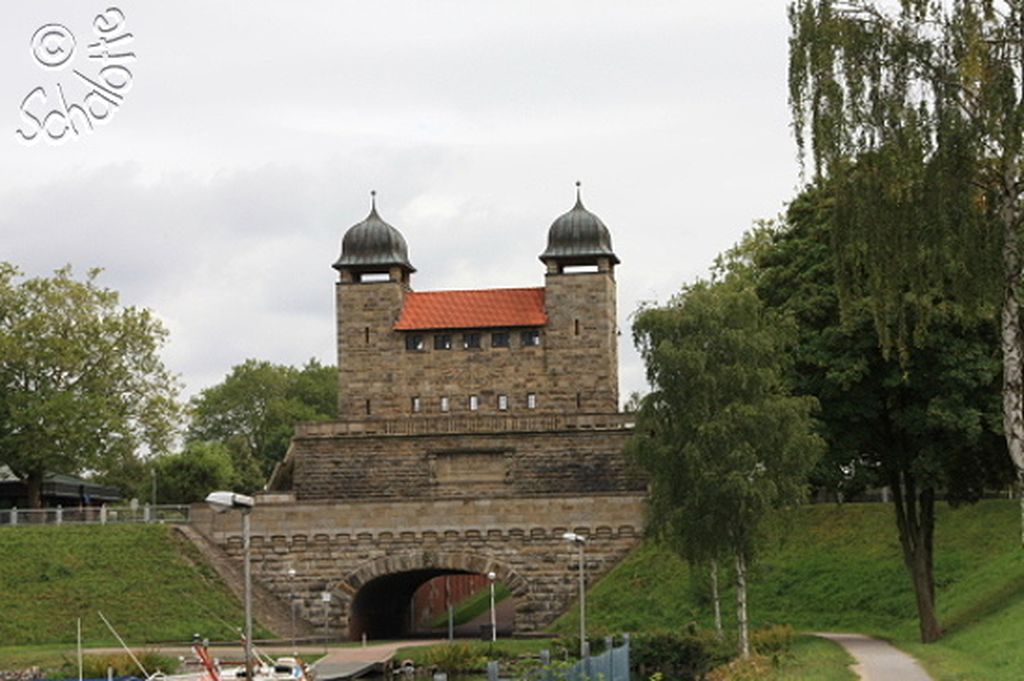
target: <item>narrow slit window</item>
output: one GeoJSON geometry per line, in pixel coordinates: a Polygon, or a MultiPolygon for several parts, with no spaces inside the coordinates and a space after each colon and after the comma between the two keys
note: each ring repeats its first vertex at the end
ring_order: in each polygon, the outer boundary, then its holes
{"type": "Polygon", "coordinates": [[[370,415],[371,413],[371,402],[368,398],[365,401],[365,411],[366,415],[370,415]]]}
{"type": "Polygon", "coordinates": [[[368,345],[370,341],[370,328],[365,326],[364,331],[364,343],[368,345]]]}
{"type": "Polygon", "coordinates": [[[581,408],[581,402],[582,404],[581,397],[581,393],[576,393],[576,408],[579,409],[581,408]]]}
{"type": "Polygon", "coordinates": [[[578,336],[579,334],[580,336],[580,323],[579,319],[575,319],[574,322],[574,335],[578,336]]]}

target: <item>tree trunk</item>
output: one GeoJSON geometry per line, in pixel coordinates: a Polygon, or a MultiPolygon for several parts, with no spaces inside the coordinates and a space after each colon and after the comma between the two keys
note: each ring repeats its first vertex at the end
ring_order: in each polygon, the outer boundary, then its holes
{"type": "MultiPolygon", "coordinates": [[[[1011,189],[1016,185],[1016,173],[1007,173],[1000,215],[1003,225],[1003,268],[1004,280],[1001,316],[1001,346],[1003,365],[1003,417],[1004,433],[1009,454],[1017,470],[1018,480],[1024,483],[1024,331],[1022,331],[1020,314],[1021,260],[1018,230],[1018,213],[1011,189]]],[[[1024,492],[1020,498],[1022,519],[1021,528],[1021,542],[1024,547],[1024,492]]]]}
{"type": "Polygon", "coordinates": [[[718,577],[718,569],[717,560],[713,559],[710,564],[710,573],[713,602],[714,618],[716,635],[719,640],[724,638],[721,610],[721,606],[718,577]]]}
{"type": "Polygon", "coordinates": [[[933,564],[934,548],[934,490],[929,488],[918,491],[913,476],[908,472],[903,471],[892,474],[894,502],[904,562],[911,576],[915,593],[921,639],[923,643],[931,643],[940,638],[942,632],[937,619],[933,564]]]}
{"type": "Polygon", "coordinates": [[[750,655],[749,628],[747,609],[746,561],[742,553],[737,551],[736,558],[737,615],[738,619],[740,656],[747,659],[750,655]]]}
{"type": "Polygon", "coordinates": [[[41,471],[31,471],[25,476],[24,481],[26,486],[28,507],[32,509],[37,509],[42,508],[42,488],[44,473],[41,471]]]}

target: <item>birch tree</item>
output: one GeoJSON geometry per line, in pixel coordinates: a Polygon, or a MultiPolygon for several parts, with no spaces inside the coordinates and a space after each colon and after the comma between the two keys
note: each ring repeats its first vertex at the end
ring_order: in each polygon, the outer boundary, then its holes
{"type": "Polygon", "coordinates": [[[748,569],[754,559],[763,521],[770,510],[797,503],[804,498],[806,475],[823,450],[823,442],[813,431],[811,414],[816,404],[815,398],[789,396],[782,379],[787,331],[764,310],[751,286],[738,276],[716,283],[701,282],[687,288],[664,307],[643,309],[637,314],[633,329],[634,339],[644,359],[652,392],[642,399],[630,451],[650,476],[650,522],[656,534],[691,561],[705,564],[726,556],[735,566],[740,655],[750,655],[747,584],[748,569]]]}
{"type": "Polygon", "coordinates": [[[966,305],[996,304],[1000,310],[1003,432],[1021,492],[1021,540],[1024,544],[1024,333],[1021,322],[1022,264],[1021,238],[1024,149],[1024,0],[907,0],[885,4],[868,0],[797,0],[789,6],[791,26],[789,87],[798,148],[811,156],[817,176],[828,179],[836,195],[834,251],[842,304],[860,287],[873,300],[875,325],[884,348],[895,348],[905,357],[913,351],[914,336],[927,325],[937,300],[953,297],[966,305]]]}

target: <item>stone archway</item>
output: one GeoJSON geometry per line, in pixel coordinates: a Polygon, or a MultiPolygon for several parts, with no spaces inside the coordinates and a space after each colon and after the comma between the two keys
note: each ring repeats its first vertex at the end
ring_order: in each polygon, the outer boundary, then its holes
{"type": "Polygon", "coordinates": [[[493,556],[465,552],[435,551],[413,551],[393,554],[363,563],[336,584],[332,591],[339,597],[342,621],[346,622],[350,639],[357,640],[364,634],[369,638],[393,638],[407,633],[407,616],[410,602],[417,588],[435,577],[450,574],[484,574],[494,571],[497,581],[505,584],[516,600],[517,610],[529,607],[530,586],[526,579],[505,562],[493,556]]]}

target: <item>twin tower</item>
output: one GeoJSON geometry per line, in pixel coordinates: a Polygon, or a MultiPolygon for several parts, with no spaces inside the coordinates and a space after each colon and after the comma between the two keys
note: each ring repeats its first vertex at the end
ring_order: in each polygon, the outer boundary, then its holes
{"type": "Polygon", "coordinates": [[[411,287],[413,268],[403,234],[380,217],[374,204],[367,218],[344,233],[341,255],[333,266],[340,274],[336,289],[339,384],[339,418],[344,421],[435,417],[512,416],[618,412],[618,391],[615,265],[619,262],[612,248],[610,232],[601,220],[584,207],[577,188],[577,203],[550,226],[546,250],[539,257],[546,267],[545,287],[416,292],[411,287]]]}

